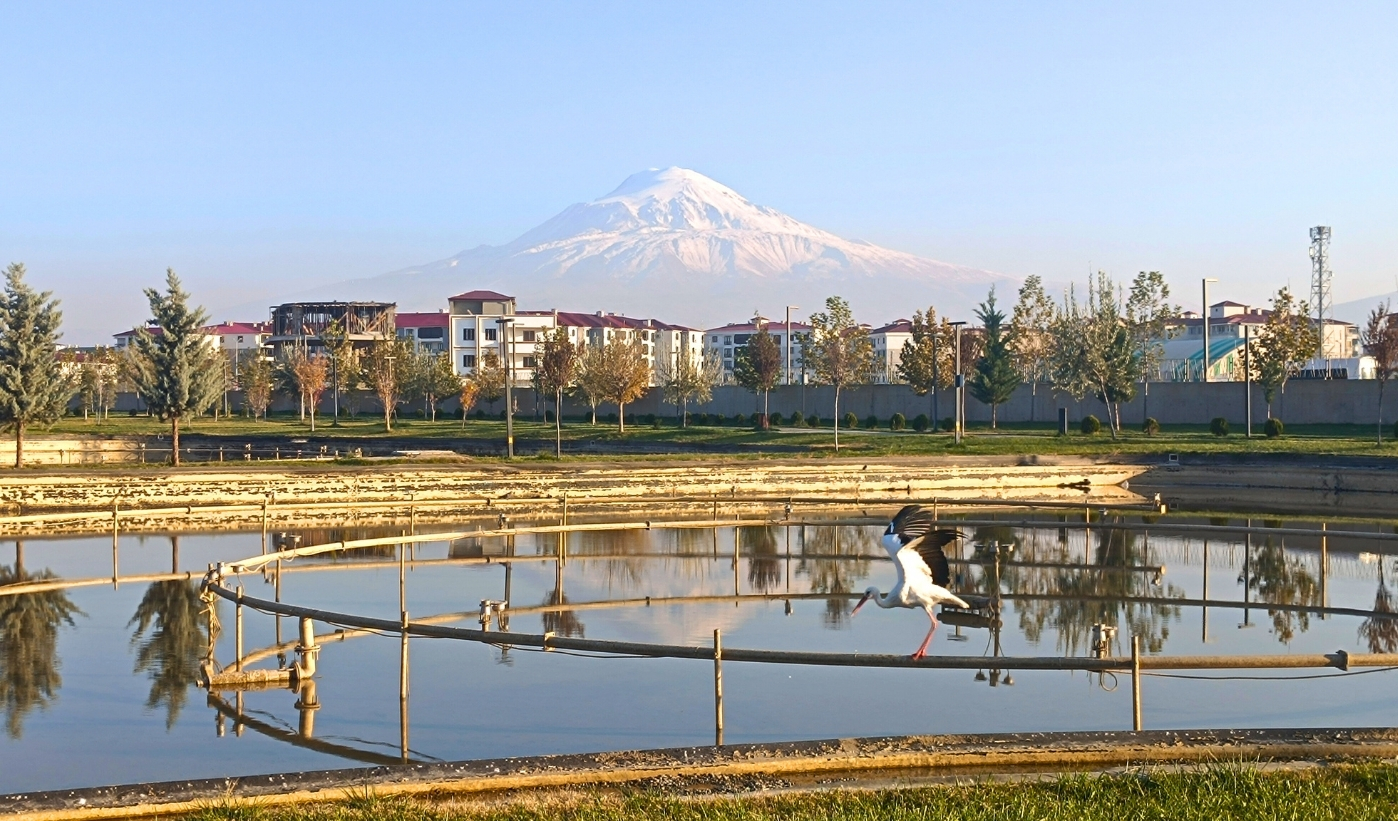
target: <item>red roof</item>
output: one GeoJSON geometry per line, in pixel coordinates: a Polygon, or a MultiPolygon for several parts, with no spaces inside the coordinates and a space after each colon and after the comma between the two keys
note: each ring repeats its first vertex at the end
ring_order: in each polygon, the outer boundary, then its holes
{"type": "Polygon", "coordinates": [[[396,328],[449,327],[450,314],[440,312],[400,312],[396,314],[395,319],[396,328]]]}
{"type": "Polygon", "coordinates": [[[205,326],[204,332],[226,335],[231,334],[244,334],[248,335],[267,334],[271,333],[271,322],[240,322],[228,321],[211,326],[205,326]]]}
{"type": "MultiPolygon", "coordinates": [[[[735,323],[711,329],[705,332],[710,334],[729,333],[756,332],[760,328],[752,323],[735,323]]],[[[786,326],[784,321],[771,320],[762,327],[768,328],[769,333],[780,330],[785,330],[786,326]]],[[[793,321],[790,326],[793,331],[810,331],[812,327],[804,323],[793,321]]]]}
{"type": "Polygon", "coordinates": [[[514,297],[487,290],[472,290],[464,293],[449,297],[449,300],[490,300],[494,301],[513,300],[514,297]]]}
{"type": "Polygon", "coordinates": [[[884,326],[871,330],[870,334],[887,333],[911,333],[912,329],[912,323],[906,319],[898,319],[884,326]]]}
{"type": "Polygon", "coordinates": [[[593,328],[606,327],[615,328],[682,331],[691,331],[695,329],[654,320],[629,317],[612,314],[593,314],[561,311],[557,314],[559,326],[593,328]]]}

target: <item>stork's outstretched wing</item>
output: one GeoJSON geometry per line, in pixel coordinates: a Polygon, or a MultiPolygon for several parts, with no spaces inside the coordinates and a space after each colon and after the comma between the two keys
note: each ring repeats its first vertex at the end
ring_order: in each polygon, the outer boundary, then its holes
{"type": "Polygon", "coordinates": [[[961,536],[956,529],[938,529],[930,511],[919,505],[910,505],[903,508],[892,521],[890,529],[902,546],[896,551],[890,550],[894,559],[909,572],[915,572],[916,564],[908,553],[915,554],[927,573],[938,586],[947,587],[950,582],[949,564],[942,548],[961,536]]]}

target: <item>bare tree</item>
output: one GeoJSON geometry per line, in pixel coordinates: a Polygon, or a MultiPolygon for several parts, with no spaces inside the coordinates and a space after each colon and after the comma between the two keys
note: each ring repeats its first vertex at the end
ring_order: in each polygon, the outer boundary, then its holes
{"type": "Polygon", "coordinates": [[[400,377],[396,367],[401,367],[401,362],[406,359],[407,350],[399,340],[392,338],[381,338],[372,344],[365,359],[365,373],[367,379],[383,408],[386,431],[392,431],[392,418],[397,406],[400,393],[400,377]]]}
{"type": "Polygon", "coordinates": [[[293,375],[299,389],[303,405],[308,410],[310,418],[310,431],[315,432],[315,420],[318,404],[327,386],[329,365],[329,358],[320,354],[308,355],[303,352],[292,359],[290,363],[293,375]]]}
{"type": "Polygon", "coordinates": [[[1391,312],[1389,303],[1380,303],[1370,314],[1362,338],[1364,352],[1375,360],[1375,377],[1378,383],[1378,398],[1377,443],[1382,445],[1383,420],[1382,416],[1384,389],[1388,380],[1398,373],[1398,323],[1391,312]]]}
{"type": "Polygon", "coordinates": [[[874,368],[874,355],[868,332],[854,323],[852,312],[847,302],[837,295],[826,299],[826,311],[811,314],[809,321],[813,331],[802,343],[802,359],[812,367],[817,382],[834,386],[834,442],[836,453],[839,447],[839,398],[842,387],[867,381],[874,368]]]}
{"type": "Polygon", "coordinates": [[[687,427],[688,418],[687,405],[692,402],[700,404],[710,401],[713,387],[718,381],[722,372],[721,360],[711,355],[706,355],[697,363],[686,351],[680,351],[672,361],[661,361],[656,368],[656,380],[661,388],[664,401],[675,405],[681,426],[687,427]]]}

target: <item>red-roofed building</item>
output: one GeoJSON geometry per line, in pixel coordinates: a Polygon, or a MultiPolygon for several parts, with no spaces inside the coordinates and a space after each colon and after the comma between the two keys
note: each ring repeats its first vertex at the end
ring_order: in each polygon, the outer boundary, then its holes
{"type": "Polygon", "coordinates": [[[888,384],[899,382],[898,370],[904,344],[912,339],[912,323],[906,319],[898,319],[891,323],[869,331],[869,335],[875,357],[875,366],[872,380],[877,384],[888,384]]]}
{"type": "MultiPolygon", "coordinates": [[[[752,336],[764,327],[774,338],[781,353],[783,374],[791,373],[790,383],[801,383],[804,366],[801,351],[801,340],[810,334],[812,328],[808,324],[793,321],[790,326],[790,344],[791,364],[788,372],[787,353],[788,349],[787,326],[783,320],[772,320],[759,315],[744,323],[734,323],[705,331],[704,347],[708,355],[722,362],[721,382],[732,383],[735,358],[752,336]]],[[[783,383],[787,381],[783,375],[783,383]]]]}
{"type": "MultiPolygon", "coordinates": [[[[219,351],[235,359],[245,351],[264,348],[271,333],[271,322],[240,322],[226,321],[215,325],[206,326],[201,330],[209,336],[209,345],[219,351]]],[[[137,333],[136,328],[114,335],[115,347],[120,350],[127,349],[137,333]]],[[[150,327],[149,332],[158,336],[162,330],[157,327],[150,327]]]]}
{"type": "Polygon", "coordinates": [[[396,331],[398,338],[411,342],[415,347],[436,354],[446,351],[448,343],[447,337],[450,329],[450,315],[444,311],[436,312],[397,312],[395,316],[396,331]]]}

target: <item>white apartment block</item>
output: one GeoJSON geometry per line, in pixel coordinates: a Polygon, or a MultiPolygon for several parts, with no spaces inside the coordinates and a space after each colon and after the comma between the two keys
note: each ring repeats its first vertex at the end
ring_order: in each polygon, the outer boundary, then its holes
{"type": "Polygon", "coordinates": [[[898,319],[891,323],[869,331],[869,335],[874,354],[875,364],[871,380],[876,384],[890,384],[903,381],[897,374],[904,344],[912,339],[912,326],[910,320],[898,319]]]}
{"type": "MultiPolygon", "coordinates": [[[[201,329],[206,336],[206,343],[212,348],[235,360],[244,352],[250,350],[264,349],[271,332],[271,324],[267,322],[237,322],[228,321],[215,325],[206,326],[201,329]]],[[[116,350],[125,350],[131,345],[138,331],[134,329],[113,335],[116,350]]],[[[154,335],[158,335],[163,331],[158,327],[152,327],[147,330],[154,335]]]]}
{"type": "Polygon", "coordinates": [[[739,351],[745,346],[753,335],[763,328],[773,337],[781,353],[782,375],[780,383],[798,384],[810,379],[804,372],[800,341],[810,334],[811,327],[806,323],[792,322],[789,328],[784,321],[771,320],[759,315],[747,322],[731,324],[705,331],[705,354],[722,362],[720,384],[732,384],[734,364],[739,351]],[[788,330],[790,335],[790,361],[788,361],[788,330]]]}

